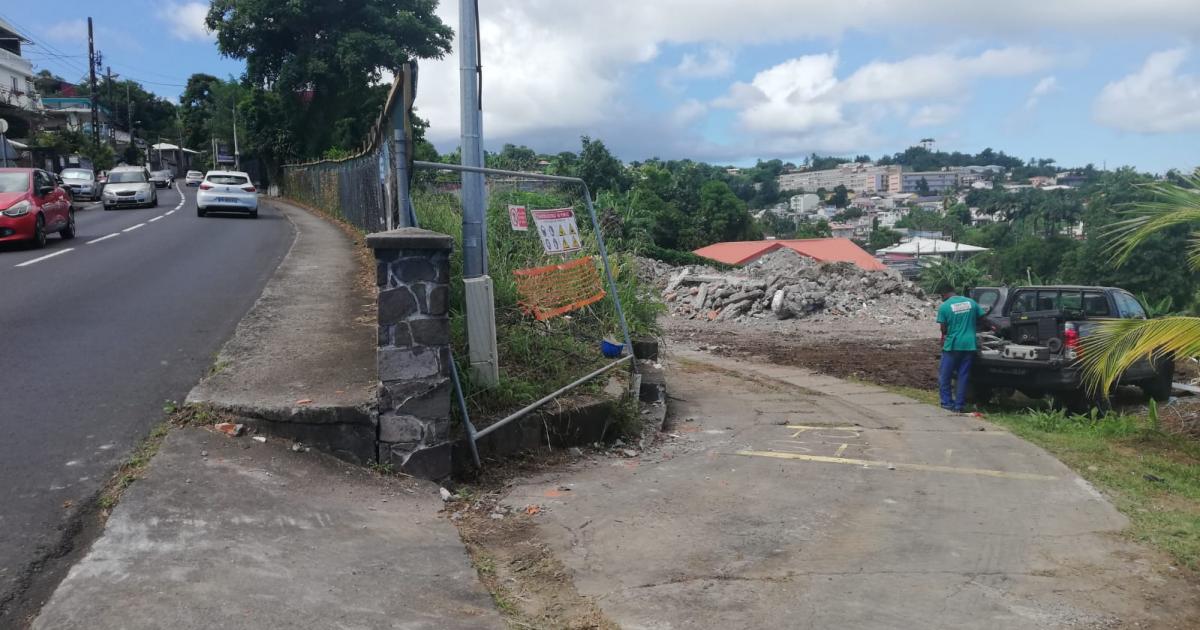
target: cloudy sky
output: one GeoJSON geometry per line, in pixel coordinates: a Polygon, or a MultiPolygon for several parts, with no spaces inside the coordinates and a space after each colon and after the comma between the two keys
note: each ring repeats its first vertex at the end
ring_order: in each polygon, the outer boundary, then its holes
{"type": "MultiPolygon", "coordinates": [[[[991,147],[1022,157],[1053,157],[1063,164],[1130,164],[1151,171],[1200,166],[1200,12],[1192,0],[1015,0],[1000,3],[951,0],[605,0],[480,0],[484,78],[484,134],[490,149],[514,141],[548,152],[577,148],[580,134],[601,138],[623,159],[689,157],[723,163],[751,163],[757,158],[797,159],[812,152],[840,155],[892,153],[931,136],[940,149],[970,151],[991,147]]],[[[187,75],[200,70],[222,76],[240,73],[241,64],[220,58],[202,24],[203,2],[122,0],[119,21],[97,12],[97,42],[116,71],[137,78],[164,96],[176,97],[187,75]]],[[[40,42],[30,53],[39,65],[71,76],[86,68],[82,19],[93,2],[59,0],[53,13],[32,2],[0,10],[40,42]]],[[[457,58],[424,63],[417,107],[432,122],[430,136],[443,151],[458,145],[457,58]]],[[[444,20],[457,29],[457,1],[438,9],[444,20]]]]}

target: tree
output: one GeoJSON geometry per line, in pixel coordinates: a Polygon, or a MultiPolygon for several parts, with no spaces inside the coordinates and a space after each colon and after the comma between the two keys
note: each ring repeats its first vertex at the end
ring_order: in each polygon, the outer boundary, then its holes
{"type": "Polygon", "coordinates": [[[697,215],[694,219],[700,224],[700,235],[704,242],[687,244],[689,248],[698,247],[716,242],[749,239],[762,236],[756,230],[743,202],[737,198],[724,181],[710,180],[700,188],[700,201],[697,215]]]}
{"type": "MultiPolygon", "coordinates": [[[[1098,331],[1084,338],[1083,364],[1085,378],[1091,386],[1107,393],[1127,369],[1142,358],[1191,357],[1200,354],[1200,317],[1173,316],[1156,319],[1119,319],[1101,323],[1098,331]]],[[[1153,237],[1180,227],[1190,228],[1192,239],[1185,249],[1187,266],[1194,272],[1200,269],[1200,231],[1194,230],[1200,220],[1200,175],[1192,174],[1183,185],[1167,181],[1151,183],[1146,188],[1154,194],[1152,200],[1140,203],[1110,232],[1113,261],[1117,266],[1125,265],[1138,249],[1151,242],[1153,237]]]]}
{"type": "Polygon", "coordinates": [[[628,187],[626,174],[624,168],[618,159],[614,157],[600,140],[593,140],[586,135],[581,138],[582,147],[576,169],[576,175],[584,180],[593,195],[603,191],[624,192],[628,187]]]}
{"type": "Polygon", "coordinates": [[[348,150],[356,150],[379,112],[381,81],[384,71],[394,71],[411,58],[440,58],[450,51],[452,31],[435,13],[436,0],[362,0],[332,3],[324,0],[212,0],[205,22],[216,35],[220,53],[246,62],[245,84],[275,91],[288,114],[290,142],[304,156],[319,156],[332,147],[348,150]]]}
{"type": "Polygon", "coordinates": [[[918,180],[916,186],[916,190],[919,195],[923,197],[925,196],[929,196],[930,192],[930,188],[926,178],[922,177],[918,180]]]}
{"type": "Polygon", "coordinates": [[[902,235],[898,232],[887,228],[883,228],[878,225],[878,219],[876,219],[871,232],[868,237],[865,249],[869,252],[873,253],[881,249],[887,248],[900,242],[902,235]]]}
{"type": "Polygon", "coordinates": [[[838,208],[845,208],[849,203],[849,190],[843,185],[839,184],[834,190],[830,200],[833,205],[838,208]]]}

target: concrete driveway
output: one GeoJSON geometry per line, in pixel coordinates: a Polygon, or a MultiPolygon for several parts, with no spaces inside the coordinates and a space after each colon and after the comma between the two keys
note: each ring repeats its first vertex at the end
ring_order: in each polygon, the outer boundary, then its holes
{"type": "Polygon", "coordinates": [[[670,372],[675,434],[665,446],[634,459],[591,459],[565,472],[546,473],[517,484],[504,501],[515,508],[538,503],[544,511],[536,517],[542,537],[572,573],[580,594],[596,599],[605,614],[624,628],[840,628],[844,629],[1192,627],[1198,611],[1193,589],[1174,572],[1167,558],[1120,537],[1127,520],[1093,488],[1046,452],[980,419],[958,416],[883,390],[786,367],[748,364],[696,353],[675,352],[670,372]]]}

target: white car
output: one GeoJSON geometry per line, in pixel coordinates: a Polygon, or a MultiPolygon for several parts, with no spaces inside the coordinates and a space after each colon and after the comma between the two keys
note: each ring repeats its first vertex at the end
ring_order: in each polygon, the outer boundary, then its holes
{"type": "Polygon", "coordinates": [[[198,171],[187,171],[185,178],[185,186],[197,186],[204,180],[204,174],[198,171]]]}
{"type": "Polygon", "coordinates": [[[253,219],[258,217],[258,201],[256,189],[245,172],[225,171],[209,171],[199,185],[196,200],[198,217],[205,217],[209,211],[247,212],[253,219]]]}

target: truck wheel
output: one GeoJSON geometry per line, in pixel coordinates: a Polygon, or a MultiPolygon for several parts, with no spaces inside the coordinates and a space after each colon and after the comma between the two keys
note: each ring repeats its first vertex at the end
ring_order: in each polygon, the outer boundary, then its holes
{"type": "Polygon", "coordinates": [[[991,386],[980,384],[971,384],[969,388],[967,398],[968,402],[979,405],[988,403],[994,398],[994,391],[991,386]]]}
{"type": "Polygon", "coordinates": [[[1156,367],[1157,376],[1153,379],[1142,383],[1140,387],[1146,396],[1153,399],[1158,402],[1165,402],[1169,400],[1171,394],[1174,370],[1174,361],[1168,358],[1158,360],[1156,367]]]}
{"type": "Polygon", "coordinates": [[[1070,390],[1072,391],[1053,392],[1051,404],[1054,409],[1074,414],[1088,415],[1094,408],[1102,416],[1107,414],[1111,409],[1111,400],[1108,396],[1097,393],[1093,394],[1085,390],[1070,390]]]}

